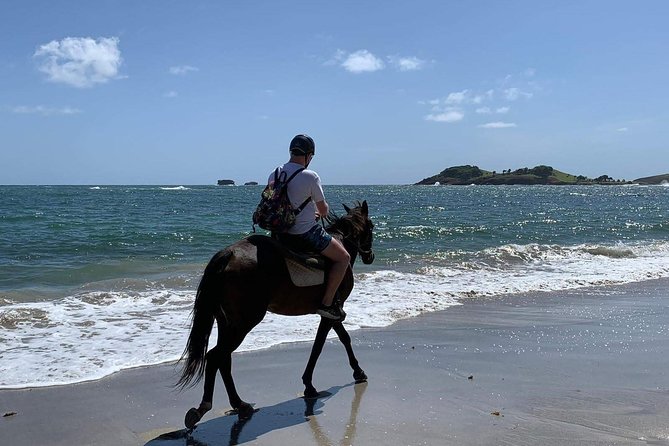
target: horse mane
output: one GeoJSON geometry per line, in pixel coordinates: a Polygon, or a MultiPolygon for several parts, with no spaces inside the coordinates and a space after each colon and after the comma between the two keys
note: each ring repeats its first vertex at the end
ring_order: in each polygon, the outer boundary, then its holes
{"type": "Polygon", "coordinates": [[[362,213],[362,205],[358,200],[352,209],[346,214],[342,216],[338,216],[331,210],[325,218],[327,226],[325,230],[329,233],[337,232],[345,236],[358,236],[364,231],[366,220],[362,213]]]}

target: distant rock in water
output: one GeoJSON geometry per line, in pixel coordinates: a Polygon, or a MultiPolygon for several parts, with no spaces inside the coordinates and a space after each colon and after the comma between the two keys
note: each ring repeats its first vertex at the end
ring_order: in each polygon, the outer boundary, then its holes
{"type": "Polygon", "coordinates": [[[225,179],[221,179],[217,181],[217,183],[219,186],[226,185],[235,185],[235,184],[234,180],[225,179]]]}
{"type": "Polygon", "coordinates": [[[654,185],[665,184],[669,183],[669,174],[662,174],[664,175],[659,175],[647,177],[636,179],[632,182],[644,185],[654,185]]]}
{"type": "Polygon", "coordinates": [[[258,184],[258,182],[252,181],[251,182],[247,182],[243,184],[246,186],[257,186],[258,184]]]}

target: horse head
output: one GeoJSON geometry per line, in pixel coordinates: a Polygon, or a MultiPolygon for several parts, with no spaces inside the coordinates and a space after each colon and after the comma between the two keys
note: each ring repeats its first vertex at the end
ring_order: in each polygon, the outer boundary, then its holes
{"type": "Polygon", "coordinates": [[[366,200],[351,209],[347,205],[343,205],[351,222],[352,230],[349,239],[356,244],[357,253],[359,254],[364,264],[370,264],[374,261],[375,257],[372,247],[373,239],[373,223],[369,217],[368,205],[366,200]]]}

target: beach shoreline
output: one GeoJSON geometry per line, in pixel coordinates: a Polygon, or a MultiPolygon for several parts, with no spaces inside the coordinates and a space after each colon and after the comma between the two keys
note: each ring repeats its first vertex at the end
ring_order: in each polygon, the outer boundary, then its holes
{"type": "Polygon", "coordinates": [[[329,340],[315,370],[314,385],[329,396],[309,403],[300,397],[303,389],[300,377],[308,359],[311,343],[284,344],[268,349],[233,355],[233,372],[240,395],[260,410],[249,420],[241,424],[234,415],[224,415],[229,407],[222,382],[218,379],[213,410],[207,414],[188,438],[183,429],[184,412],[201,401],[201,385],[178,394],[171,389],[177,378],[173,363],[121,371],[100,380],[63,386],[0,390],[0,425],[0,444],[85,444],[108,445],[229,444],[389,444],[393,445],[472,444],[563,444],[614,445],[669,444],[669,380],[665,358],[669,357],[669,280],[663,279],[618,286],[462,300],[463,305],[397,322],[390,327],[351,331],[355,353],[370,382],[354,385],[343,347],[335,340],[329,340]]]}

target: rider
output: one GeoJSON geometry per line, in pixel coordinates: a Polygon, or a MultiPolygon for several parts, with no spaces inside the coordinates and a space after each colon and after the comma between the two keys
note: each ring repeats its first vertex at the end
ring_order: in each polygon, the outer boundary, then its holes
{"type": "MultiPolygon", "coordinates": [[[[325,199],[319,176],[316,172],[306,169],[315,154],[315,144],[312,138],[305,134],[301,134],[294,137],[289,145],[290,157],[289,162],[279,167],[280,171],[285,171],[288,177],[301,168],[305,168],[288,183],[288,197],[295,210],[310,197],[311,199],[301,212],[297,214],[295,224],[285,232],[276,234],[279,240],[298,250],[318,252],[332,261],[327,275],[325,293],[317,313],[323,317],[334,320],[341,320],[344,316],[338,302],[334,302],[338,287],[343,279],[350,262],[350,256],[340,241],[328,234],[318,222],[318,218],[328,214],[329,206],[325,199]]],[[[268,179],[268,183],[274,182],[274,171],[268,179]]]]}

